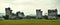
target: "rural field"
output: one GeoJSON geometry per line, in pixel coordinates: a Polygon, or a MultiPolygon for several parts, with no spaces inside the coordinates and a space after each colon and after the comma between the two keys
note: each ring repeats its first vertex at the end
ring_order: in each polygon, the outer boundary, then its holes
{"type": "Polygon", "coordinates": [[[60,20],[0,20],[0,25],[60,25],[60,20]]]}

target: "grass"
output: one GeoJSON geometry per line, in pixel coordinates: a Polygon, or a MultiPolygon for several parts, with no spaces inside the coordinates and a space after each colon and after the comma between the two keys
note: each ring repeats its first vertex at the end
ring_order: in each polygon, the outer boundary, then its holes
{"type": "Polygon", "coordinates": [[[60,20],[2,20],[1,22],[0,20],[0,25],[60,25],[60,20]]]}

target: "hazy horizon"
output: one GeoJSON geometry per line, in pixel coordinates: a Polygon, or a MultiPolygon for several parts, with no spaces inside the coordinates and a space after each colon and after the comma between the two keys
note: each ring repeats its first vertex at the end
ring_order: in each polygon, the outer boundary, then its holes
{"type": "Polygon", "coordinates": [[[36,14],[36,9],[41,9],[43,12],[43,14],[47,13],[47,10],[50,9],[56,9],[57,7],[58,11],[58,14],[60,14],[60,0],[0,0],[0,13],[5,13],[5,8],[6,8],[10,7],[11,9],[12,11],[13,9],[13,13],[16,13],[18,11],[24,12],[26,16],[27,15],[32,14],[36,14]]]}

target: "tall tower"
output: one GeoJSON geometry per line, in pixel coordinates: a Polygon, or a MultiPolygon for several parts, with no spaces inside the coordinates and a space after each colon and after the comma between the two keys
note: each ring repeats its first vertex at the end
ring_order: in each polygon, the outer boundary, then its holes
{"type": "Polygon", "coordinates": [[[5,11],[6,15],[10,15],[10,8],[5,8],[5,11]]]}
{"type": "Polygon", "coordinates": [[[57,19],[57,9],[53,9],[55,10],[48,10],[48,19],[57,19]]]}
{"type": "Polygon", "coordinates": [[[5,9],[6,17],[9,17],[7,19],[11,16],[12,12],[12,9],[11,11],[10,7],[6,8],[5,9]]]}
{"type": "Polygon", "coordinates": [[[42,19],[42,13],[41,9],[37,9],[36,12],[36,19],[42,19]]]}

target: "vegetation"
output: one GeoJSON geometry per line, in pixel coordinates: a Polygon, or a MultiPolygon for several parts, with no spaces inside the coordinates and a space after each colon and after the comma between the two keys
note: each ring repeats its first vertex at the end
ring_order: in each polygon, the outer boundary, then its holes
{"type": "Polygon", "coordinates": [[[0,21],[0,25],[60,25],[60,20],[35,20],[31,19],[31,20],[24,19],[22,20],[4,20],[0,21]]]}

